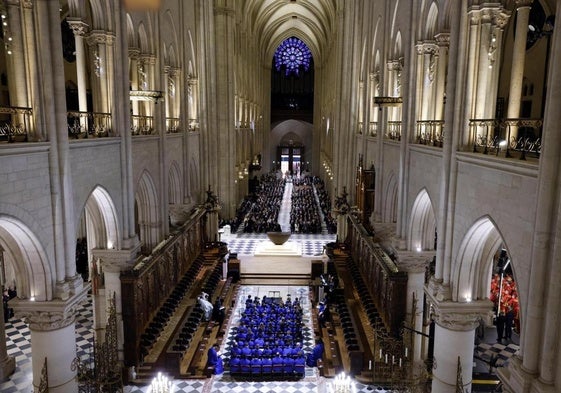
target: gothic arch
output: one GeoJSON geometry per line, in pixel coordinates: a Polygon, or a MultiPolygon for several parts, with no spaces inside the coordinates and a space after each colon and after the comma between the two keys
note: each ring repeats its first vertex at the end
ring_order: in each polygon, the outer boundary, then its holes
{"type": "Polygon", "coordinates": [[[148,37],[145,26],[143,22],[141,22],[138,26],[138,40],[140,51],[143,54],[147,54],[151,53],[150,51],[150,47],[148,37]]]}
{"type": "Polygon", "coordinates": [[[119,222],[115,206],[111,197],[105,188],[98,185],[93,190],[86,201],[84,209],[86,224],[88,249],[96,248],[121,249],[121,239],[119,227],[119,222]]]}
{"type": "Polygon", "coordinates": [[[200,184],[198,176],[199,170],[197,161],[193,158],[192,158],[189,165],[189,192],[190,196],[199,195],[200,189],[200,184]]]}
{"type": "Polygon", "coordinates": [[[397,222],[397,196],[398,186],[397,179],[394,173],[390,172],[387,177],[386,186],[382,189],[384,189],[384,195],[382,209],[382,218],[383,222],[388,222],[393,223],[397,222]]]}
{"type": "Polygon", "coordinates": [[[51,301],[53,295],[52,288],[55,280],[52,274],[47,255],[41,243],[33,231],[19,219],[12,216],[4,215],[0,215],[0,244],[4,250],[4,258],[8,265],[11,265],[15,274],[16,286],[18,293],[18,297],[26,299],[33,299],[37,301],[51,301]]]}
{"type": "Polygon", "coordinates": [[[177,162],[173,161],[170,166],[168,174],[168,194],[169,204],[178,204],[182,203],[182,196],[181,189],[182,191],[181,180],[181,173],[177,162]]]}
{"type": "Polygon", "coordinates": [[[429,195],[426,189],[423,188],[418,194],[413,204],[410,216],[410,220],[408,238],[408,249],[420,251],[427,250],[434,250],[434,239],[436,227],[436,220],[432,203],[429,195]]]}
{"type": "Polygon", "coordinates": [[[433,1],[430,5],[426,18],[421,19],[427,21],[421,25],[425,27],[424,33],[423,31],[420,39],[429,40],[434,40],[434,38],[437,33],[438,22],[439,12],[437,4],[433,1]]]}
{"type": "Polygon", "coordinates": [[[157,190],[150,174],[145,170],[142,174],[139,180],[136,188],[135,199],[137,211],[137,223],[139,227],[139,232],[140,238],[146,247],[150,248],[154,246],[158,241],[160,217],[159,216],[157,190]]]}
{"type": "Polygon", "coordinates": [[[479,219],[469,228],[460,245],[459,250],[454,263],[451,280],[452,296],[454,301],[464,301],[485,299],[489,297],[490,289],[490,278],[492,273],[493,261],[493,257],[501,245],[506,246],[502,236],[493,220],[488,216],[484,216],[479,219]]]}
{"type": "Polygon", "coordinates": [[[132,20],[131,16],[128,12],[126,15],[127,39],[128,47],[131,48],[138,48],[139,46],[137,41],[137,37],[135,33],[134,24],[132,20]]]}

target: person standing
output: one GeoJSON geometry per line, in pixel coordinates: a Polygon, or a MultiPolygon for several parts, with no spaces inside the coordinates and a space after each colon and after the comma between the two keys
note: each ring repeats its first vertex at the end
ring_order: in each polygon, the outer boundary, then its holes
{"type": "Polygon", "coordinates": [[[512,331],[514,320],[514,311],[512,307],[509,307],[505,316],[505,339],[506,339],[510,341],[512,336],[512,331]]]}
{"type": "Polygon", "coordinates": [[[497,338],[497,342],[501,343],[503,338],[504,338],[505,320],[505,314],[502,312],[500,312],[496,319],[497,338]]]}

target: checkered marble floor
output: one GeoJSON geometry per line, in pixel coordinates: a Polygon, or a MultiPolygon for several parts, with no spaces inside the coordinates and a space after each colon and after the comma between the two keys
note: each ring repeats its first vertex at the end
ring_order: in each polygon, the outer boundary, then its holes
{"type": "Polygon", "coordinates": [[[487,343],[480,343],[475,350],[475,354],[485,361],[490,362],[492,356],[497,357],[496,367],[504,367],[511,357],[519,350],[519,346],[513,343],[506,345],[499,343],[495,343],[491,344],[487,343]]]}
{"type": "MultiPolygon", "coordinates": [[[[220,239],[227,243],[230,252],[235,252],[239,255],[253,255],[258,244],[264,241],[268,241],[268,236],[264,233],[243,233],[241,234],[233,234],[229,236],[224,236],[220,239]]],[[[336,234],[292,234],[289,241],[300,243],[303,256],[307,256],[322,255],[325,244],[336,240],[336,234]]]]}

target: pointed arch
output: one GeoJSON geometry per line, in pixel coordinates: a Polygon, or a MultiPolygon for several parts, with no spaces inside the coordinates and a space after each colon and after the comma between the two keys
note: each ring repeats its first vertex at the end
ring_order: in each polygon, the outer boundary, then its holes
{"type": "Polygon", "coordinates": [[[0,215],[0,244],[4,250],[4,256],[6,263],[11,265],[15,273],[16,286],[18,293],[18,297],[28,299],[33,299],[37,301],[48,301],[52,300],[54,279],[46,252],[35,233],[25,224],[16,217],[5,215],[0,215]]]}
{"type": "Polygon", "coordinates": [[[434,38],[437,33],[438,23],[439,11],[436,2],[432,2],[428,11],[427,16],[424,20],[427,22],[423,24],[424,28],[424,32],[422,34],[422,38],[426,40],[434,40],[434,38]]]}
{"type": "MultiPolygon", "coordinates": [[[[489,297],[490,289],[490,278],[492,273],[493,261],[493,257],[501,245],[508,249],[501,234],[496,225],[490,216],[484,216],[479,219],[469,228],[460,245],[459,250],[454,263],[452,277],[452,296],[454,301],[464,301],[485,299],[489,297]]],[[[512,265],[514,271],[514,262],[512,265]]]]}
{"type": "Polygon", "coordinates": [[[161,218],[159,216],[157,190],[151,176],[148,171],[144,170],[138,182],[136,189],[135,197],[137,220],[140,238],[146,247],[150,248],[157,245],[161,218]]]}
{"type": "Polygon", "coordinates": [[[200,183],[198,175],[199,171],[198,164],[197,162],[193,157],[190,162],[189,169],[189,192],[192,197],[196,195],[199,195],[200,191],[200,183]]]}
{"type": "Polygon", "coordinates": [[[139,46],[141,53],[146,54],[151,53],[150,50],[150,46],[149,42],[148,37],[144,23],[141,22],[138,26],[138,40],[139,46]]]}
{"type": "Polygon", "coordinates": [[[436,220],[432,203],[427,190],[423,188],[418,194],[413,204],[411,211],[408,238],[408,249],[420,251],[429,250],[435,250],[434,242],[436,227],[436,220]]]}
{"type": "Polygon", "coordinates": [[[396,175],[392,172],[390,172],[387,177],[386,185],[384,188],[384,197],[382,203],[382,210],[383,222],[388,222],[393,223],[397,222],[397,202],[398,186],[397,179],[396,175]]]}
{"type": "Polygon", "coordinates": [[[168,196],[169,204],[180,204],[182,200],[182,194],[181,173],[178,165],[176,161],[173,161],[170,166],[168,174],[168,196]]]}
{"type": "Polygon", "coordinates": [[[88,247],[90,249],[94,248],[121,249],[121,240],[118,215],[113,200],[107,190],[98,184],[92,191],[86,201],[83,211],[85,215],[88,247]]]}

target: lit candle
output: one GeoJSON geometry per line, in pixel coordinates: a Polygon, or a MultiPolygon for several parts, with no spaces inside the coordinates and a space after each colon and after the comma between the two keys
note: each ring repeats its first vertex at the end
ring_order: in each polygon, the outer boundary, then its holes
{"type": "Polygon", "coordinates": [[[369,360],[369,370],[373,369],[372,368],[372,362],[373,361],[369,360]]]}
{"type": "Polygon", "coordinates": [[[406,346],[405,351],[405,358],[407,358],[408,354],[408,349],[406,346]]]}
{"type": "Polygon", "coordinates": [[[388,354],[385,354],[385,362],[387,365],[388,361],[388,354]]]}
{"type": "Polygon", "coordinates": [[[402,365],[402,360],[403,359],[399,358],[399,365],[400,369],[402,365]]]}
{"type": "Polygon", "coordinates": [[[396,356],[392,355],[392,364],[395,364],[395,357],[396,356]]]}
{"type": "Polygon", "coordinates": [[[380,349],[380,361],[382,358],[382,349],[380,349]]]}

